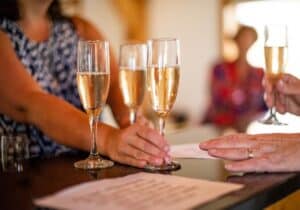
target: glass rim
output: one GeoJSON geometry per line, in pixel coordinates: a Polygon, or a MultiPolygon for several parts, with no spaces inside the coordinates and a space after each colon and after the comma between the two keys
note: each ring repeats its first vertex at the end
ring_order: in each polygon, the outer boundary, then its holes
{"type": "Polygon", "coordinates": [[[143,45],[147,46],[147,43],[145,42],[139,41],[136,41],[132,42],[126,42],[121,44],[120,47],[121,48],[123,46],[138,46],[142,45],[143,47],[143,45]]]}
{"type": "Polygon", "coordinates": [[[156,64],[147,65],[147,70],[148,68],[163,67],[171,67],[180,68],[181,66],[181,64],[179,63],[177,64],[169,64],[161,66],[162,65],[156,64]]]}
{"type": "Polygon", "coordinates": [[[109,41],[105,40],[80,40],[79,39],[78,44],[82,44],[80,43],[85,44],[94,44],[101,43],[105,45],[109,45],[109,41]]]}
{"type": "Polygon", "coordinates": [[[267,47],[271,46],[282,47],[288,47],[288,25],[284,23],[268,23],[264,25],[264,46],[267,47]],[[281,36],[275,35],[275,34],[279,33],[279,31],[281,36]],[[274,37],[277,37],[277,40],[274,40],[274,37]],[[271,40],[273,41],[270,41],[271,40]],[[272,43],[269,43],[270,42],[272,43]]]}
{"type": "Polygon", "coordinates": [[[168,37],[163,37],[159,38],[153,38],[148,40],[148,42],[161,41],[174,41],[178,42],[180,40],[178,38],[168,37]]]}
{"type": "Polygon", "coordinates": [[[119,66],[119,71],[126,69],[126,70],[133,71],[140,71],[138,70],[143,71],[147,71],[147,67],[148,69],[147,65],[143,67],[142,66],[138,66],[134,68],[131,68],[127,66],[119,66]]]}
{"type": "Polygon", "coordinates": [[[280,27],[278,26],[282,27],[286,27],[287,29],[288,25],[285,23],[268,23],[264,24],[264,27],[280,27]]]}
{"type": "Polygon", "coordinates": [[[271,23],[269,24],[265,24],[264,26],[264,30],[265,34],[268,30],[276,29],[274,28],[279,29],[285,30],[284,31],[286,34],[287,36],[288,32],[288,25],[283,23],[284,24],[278,23],[271,23]]]}

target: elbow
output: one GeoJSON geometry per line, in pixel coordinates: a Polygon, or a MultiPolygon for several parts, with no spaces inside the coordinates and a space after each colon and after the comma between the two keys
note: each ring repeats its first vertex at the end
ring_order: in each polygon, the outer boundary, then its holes
{"type": "Polygon", "coordinates": [[[5,103],[0,103],[0,112],[8,116],[14,120],[23,123],[33,123],[34,117],[34,112],[36,105],[36,98],[37,94],[35,93],[30,93],[23,97],[19,97],[18,101],[9,101],[5,103]]]}
{"type": "Polygon", "coordinates": [[[28,112],[28,108],[22,105],[16,105],[14,108],[15,116],[13,118],[18,121],[24,123],[29,123],[30,119],[28,112]]]}
{"type": "Polygon", "coordinates": [[[6,115],[14,120],[18,122],[25,123],[29,123],[29,118],[28,109],[24,106],[20,104],[9,104],[2,103],[0,107],[0,113],[6,115]]]}
{"type": "Polygon", "coordinates": [[[1,114],[5,115],[18,122],[20,122],[24,123],[28,122],[28,113],[26,108],[20,105],[16,105],[1,103],[0,108],[0,114],[1,114]]]}

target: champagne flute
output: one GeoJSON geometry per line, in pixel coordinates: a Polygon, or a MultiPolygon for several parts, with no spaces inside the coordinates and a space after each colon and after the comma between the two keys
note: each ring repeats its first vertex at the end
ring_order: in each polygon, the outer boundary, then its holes
{"type": "Polygon", "coordinates": [[[134,44],[127,44],[121,45],[120,50],[119,64],[120,68],[119,77],[120,86],[124,101],[125,105],[129,108],[130,112],[130,123],[133,124],[136,122],[136,114],[139,107],[143,101],[145,90],[146,73],[147,63],[147,45],[140,43],[136,43],[134,44]]]}
{"type": "MultiPolygon", "coordinates": [[[[153,109],[158,117],[159,133],[164,136],[165,134],[165,121],[174,104],[177,94],[179,82],[180,72],[180,55],[179,42],[177,39],[169,38],[163,38],[159,39],[153,39],[148,41],[148,58],[147,81],[147,87],[150,94],[150,99],[153,109]]],[[[157,166],[147,165],[146,169],[155,171],[160,170],[176,170],[180,168],[180,164],[174,161],[169,162],[168,164],[165,160],[161,166],[157,166]]]]}
{"type": "MultiPolygon", "coordinates": [[[[271,83],[273,87],[273,93],[274,105],[276,102],[277,94],[275,86],[277,82],[280,78],[283,73],[284,73],[287,61],[287,51],[288,47],[287,40],[287,25],[265,25],[265,42],[264,46],[265,60],[266,76],[271,83]]],[[[281,122],[277,119],[275,106],[272,106],[269,111],[266,118],[260,121],[260,122],[264,124],[281,125],[288,125],[281,122]]]]}
{"type": "Polygon", "coordinates": [[[110,167],[113,166],[113,162],[109,160],[102,159],[97,151],[97,124],[99,116],[105,105],[109,90],[110,80],[109,43],[105,41],[79,41],[78,45],[77,56],[77,81],[78,89],[81,101],[86,112],[89,118],[89,124],[91,132],[91,146],[90,153],[88,158],[74,163],[74,167],[81,169],[90,170],[110,167]]]}

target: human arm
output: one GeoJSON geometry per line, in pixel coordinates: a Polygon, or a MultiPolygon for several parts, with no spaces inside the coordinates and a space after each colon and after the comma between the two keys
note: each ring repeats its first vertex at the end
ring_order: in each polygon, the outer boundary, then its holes
{"type": "MultiPolygon", "coordinates": [[[[17,57],[8,36],[4,33],[0,32],[0,100],[0,113],[7,115],[16,121],[34,125],[44,132],[48,136],[57,142],[72,147],[87,150],[90,148],[90,133],[88,125],[88,120],[85,114],[72,105],[61,99],[42,90],[38,84],[31,76],[17,57]]],[[[101,123],[99,124],[98,141],[98,145],[100,153],[108,156],[120,162],[140,167],[142,167],[148,162],[155,164],[162,161],[166,154],[163,147],[167,146],[165,140],[152,130],[145,126],[139,125],[139,132],[133,129],[129,130],[119,130],[101,123]],[[139,140],[133,142],[132,139],[139,140]]]]}
{"type": "Polygon", "coordinates": [[[85,140],[88,135],[84,133],[84,127],[82,130],[82,124],[78,122],[86,120],[84,115],[78,110],[64,101],[54,96],[49,94],[42,90],[37,82],[33,80],[31,76],[17,57],[10,41],[8,37],[5,33],[0,31],[0,76],[0,111],[1,113],[9,116],[15,120],[20,122],[29,123],[35,125],[39,124],[39,127],[44,131],[48,133],[51,138],[58,139],[59,143],[62,139],[71,140],[71,138],[66,138],[65,133],[70,133],[69,129],[74,130],[74,142],[70,141],[67,145],[76,147],[76,145],[83,149],[87,149],[88,147],[85,140]],[[67,123],[61,116],[66,116],[72,123],[67,123]],[[50,121],[49,115],[56,120],[50,121]],[[77,114],[71,115],[74,111],[77,114]],[[63,130],[67,130],[64,134],[63,130]],[[80,138],[83,141],[79,141],[80,138]],[[54,130],[58,132],[53,132],[54,130]]]}

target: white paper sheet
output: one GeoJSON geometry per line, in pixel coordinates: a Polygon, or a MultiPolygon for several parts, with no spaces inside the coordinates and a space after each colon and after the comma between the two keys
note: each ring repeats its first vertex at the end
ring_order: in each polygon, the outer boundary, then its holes
{"type": "Polygon", "coordinates": [[[169,175],[154,174],[146,173],[139,173],[123,177],[111,179],[101,180],[81,184],[67,189],[50,196],[35,200],[36,205],[61,209],[86,210],[94,210],[98,209],[105,210],[140,210],[157,209],[155,210],[166,209],[170,210],[189,209],[225,194],[242,188],[242,185],[228,183],[214,182],[203,180],[187,178],[169,175]]]}
{"type": "Polygon", "coordinates": [[[217,159],[217,158],[210,156],[207,151],[203,150],[199,148],[199,144],[182,144],[178,145],[172,145],[171,148],[171,156],[175,158],[193,158],[210,159],[217,159]]]}

